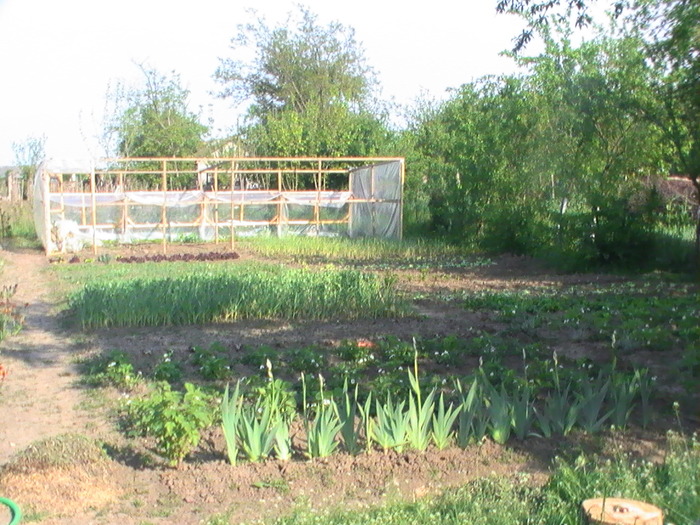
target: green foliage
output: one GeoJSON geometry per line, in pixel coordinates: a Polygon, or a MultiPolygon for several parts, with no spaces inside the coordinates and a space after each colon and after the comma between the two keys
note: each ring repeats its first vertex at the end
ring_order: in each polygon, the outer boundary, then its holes
{"type": "Polygon", "coordinates": [[[401,315],[404,310],[395,291],[393,281],[357,271],[332,268],[317,271],[258,265],[255,269],[240,267],[233,269],[212,266],[180,277],[157,277],[128,280],[106,280],[90,282],[69,297],[70,308],[79,324],[85,328],[112,326],[136,326],[193,324],[217,321],[224,322],[248,318],[322,319],[379,317],[401,315]]]}
{"type": "Polygon", "coordinates": [[[24,323],[24,315],[20,312],[20,308],[12,299],[17,290],[17,284],[13,285],[3,285],[0,291],[0,342],[10,336],[15,335],[21,330],[24,323]]]}
{"type": "Polygon", "coordinates": [[[252,405],[243,405],[240,411],[238,430],[238,434],[240,441],[240,448],[247,459],[252,462],[256,462],[260,460],[268,457],[274,446],[276,434],[276,422],[273,418],[274,412],[272,405],[258,401],[252,405]]]}
{"type": "Polygon", "coordinates": [[[455,407],[451,403],[448,408],[445,408],[444,393],[441,393],[437,408],[432,416],[431,433],[432,439],[436,447],[441,450],[450,445],[453,435],[453,426],[461,411],[459,407],[455,407]]]}
{"type": "Polygon", "coordinates": [[[361,409],[358,405],[358,385],[355,386],[352,397],[349,389],[347,377],[345,378],[343,386],[343,391],[338,409],[338,416],[341,424],[340,431],[345,449],[349,453],[354,455],[359,453],[361,449],[359,442],[362,425],[362,420],[358,418],[358,413],[361,409]]]}
{"type": "MultiPolygon", "coordinates": [[[[665,74],[651,66],[643,41],[637,36],[609,37],[601,34],[595,39],[574,48],[566,31],[553,26],[542,33],[546,50],[537,57],[517,58],[529,73],[516,77],[482,78],[464,86],[440,107],[421,107],[411,126],[412,143],[419,153],[407,175],[407,198],[427,201],[430,229],[448,235],[459,242],[489,251],[544,256],[565,269],[576,270],[602,266],[631,267],[669,263],[673,258],[657,249],[657,226],[663,218],[663,206],[642,182],[648,177],[670,172],[670,159],[678,154],[669,139],[671,120],[660,114],[656,118],[667,125],[667,129],[647,117],[663,98],[656,95],[655,86],[665,74]]],[[[679,244],[674,250],[688,251],[679,244]]]]}
{"type": "Polygon", "coordinates": [[[126,353],[116,350],[111,350],[105,355],[99,355],[85,362],[83,367],[88,381],[93,384],[105,386],[110,385],[125,390],[131,390],[141,381],[141,374],[135,370],[130,358],[126,353]]]}
{"type": "Polygon", "coordinates": [[[231,465],[236,465],[239,450],[238,431],[243,399],[240,393],[240,381],[238,381],[234,390],[230,393],[228,383],[225,389],[221,404],[222,428],[226,444],[228,458],[231,465]]]}
{"type": "Polygon", "coordinates": [[[363,51],[356,41],[353,30],[335,21],[323,27],[318,22],[317,17],[306,8],[300,7],[298,13],[291,14],[285,24],[273,28],[262,18],[238,27],[238,33],[231,43],[232,56],[221,60],[214,77],[222,84],[222,96],[231,97],[237,102],[253,101],[248,110],[249,124],[243,133],[250,149],[261,155],[282,156],[364,156],[376,154],[380,146],[387,143],[388,131],[372,94],[376,81],[373,71],[367,66],[363,51]]]}
{"type": "Polygon", "coordinates": [[[639,459],[620,453],[608,460],[590,455],[583,455],[573,460],[561,459],[556,463],[551,480],[543,486],[534,487],[525,476],[482,478],[434,497],[423,498],[413,502],[390,503],[367,510],[334,510],[327,514],[312,512],[296,512],[275,521],[276,525],[398,525],[424,523],[439,523],[445,525],[476,523],[487,525],[566,524],[581,523],[580,502],[590,497],[623,496],[649,502],[663,509],[665,518],[670,522],[689,525],[695,522],[700,506],[700,497],[697,489],[700,484],[700,450],[696,439],[670,435],[662,461],[657,463],[639,459]]]}
{"type": "Polygon", "coordinates": [[[173,355],[172,351],[167,351],[155,365],[153,371],[153,377],[158,381],[163,381],[173,384],[171,383],[179,382],[182,376],[182,367],[180,363],[173,360],[173,355]]]}
{"type": "Polygon", "coordinates": [[[408,417],[408,424],[406,430],[407,443],[412,448],[416,450],[423,451],[427,449],[430,441],[431,431],[430,427],[435,405],[434,403],[435,389],[432,390],[425,399],[422,399],[421,387],[418,377],[418,354],[414,341],[414,371],[408,370],[408,375],[411,388],[409,394],[408,417]]]}
{"type": "MultiPolygon", "coordinates": [[[[144,84],[142,88],[129,90],[126,94],[118,92],[113,95],[117,109],[105,131],[106,136],[115,136],[119,155],[127,157],[190,157],[195,155],[202,146],[207,128],[198,122],[198,116],[190,112],[187,108],[189,92],[181,86],[180,76],[175,73],[168,77],[155,70],[142,65],[141,70],[144,76],[144,84]]],[[[141,181],[159,189],[161,174],[150,175],[146,174],[141,176],[141,181]]],[[[185,187],[188,182],[173,176],[170,181],[174,188],[185,187]]],[[[156,171],[160,169],[160,165],[156,163],[150,168],[156,171]]]]}
{"type": "Polygon", "coordinates": [[[408,440],[407,436],[409,421],[409,413],[404,409],[405,405],[404,401],[397,404],[393,402],[391,395],[388,395],[385,404],[380,404],[378,399],[375,403],[376,418],[371,427],[371,439],[375,441],[382,449],[384,452],[393,449],[401,453],[408,440]]]}
{"type": "Polygon", "coordinates": [[[167,382],[159,382],[148,397],[131,401],[127,408],[128,418],[134,430],[138,433],[154,437],[156,441],[156,447],[159,453],[168,460],[171,466],[179,465],[187,454],[199,443],[201,436],[200,432],[212,424],[214,411],[209,397],[196,386],[185,382],[185,392],[172,390],[167,382]]]}
{"type": "Polygon", "coordinates": [[[197,367],[200,374],[205,380],[224,380],[229,379],[232,373],[228,358],[225,354],[226,350],[221,344],[215,342],[207,349],[196,346],[192,348],[193,353],[192,358],[192,364],[197,367]]]}

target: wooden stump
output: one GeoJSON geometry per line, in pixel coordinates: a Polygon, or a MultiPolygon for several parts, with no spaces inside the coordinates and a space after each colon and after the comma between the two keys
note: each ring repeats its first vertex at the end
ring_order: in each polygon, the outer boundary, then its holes
{"type": "Polygon", "coordinates": [[[663,513],[659,508],[644,502],[623,498],[596,498],[583,501],[582,505],[582,509],[588,523],[599,525],[663,525],[663,513]]]}

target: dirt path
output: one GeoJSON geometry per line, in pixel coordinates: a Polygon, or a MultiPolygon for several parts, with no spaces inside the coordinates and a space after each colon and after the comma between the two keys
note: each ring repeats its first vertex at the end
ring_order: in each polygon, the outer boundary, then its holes
{"type": "Polygon", "coordinates": [[[5,464],[14,453],[36,440],[69,431],[85,433],[90,436],[96,434],[95,418],[78,407],[85,397],[75,382],[77,374],[73,360],[76,347],[74,341],[60,327],[52,311],[55,307],[51,295],[52,279],[47,270],[48,266],[47,257],[35,250],[0,251],[0,256],[5,263],[0,279],[2,285],[19,284],[14,302],[24,305],[25,325],[20,333],[0,343],[0,358],[9,371],[2,388],[2,415],[3,423],[0,427],[0,465],[5,464]]]}

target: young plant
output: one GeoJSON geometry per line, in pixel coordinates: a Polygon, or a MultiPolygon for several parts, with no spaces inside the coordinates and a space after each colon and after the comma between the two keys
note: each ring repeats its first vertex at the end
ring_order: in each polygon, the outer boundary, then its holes
{"type": "Polygon", "coordinates": [[[444,395],[445,394],[441,393],[437,407],[437,411],[432,418],[432,438],[435,445],[440,451],[449,446],[454,434],[453,427],[456,419],[459,415],[460,411],[458,407],[454,407],[452,403],[445,410],[444,395]]]}
{"type": "Polygon", "coordinates": [[[388,394],[386,403],[382,406],[377,399],[376,404],[376,419],[372,427],[372,437],[385,453],[390,449],[394,449],[398,452],[402,452],[407,442],[407,433],[409,422],[409,413],[404,410],[405,402],[397,404],[392,403],[391,394],[388,394]]]}
{"type": "Polygon", "coordinates": [[[568,385],[563,391],[558,388],[548,395],[545,401],[542,412],[535,411],[541,432],[543,437],[550,437],[553,435],[568,435],[576,423],[578,418],[578,413],[580,406],[578,402],[571,400],[570,391],[570,386],[568,385]]]}
{"type": "Polygon", "coordinates": [[[273,413],[272,409],[269,404],[263,403],[258,400],[255,404],[243,407],[240,413],[240,418],[238,428],[238,433],[240,440],[240,446],[246,458],[251,462],[255,462],[268,457],[272,449],[274,442],[276,430],[272,417],[273,413]]]}
{"type": "Polygon", "coordinates": [[[289,423],[282,419],[277,422],[274,432],[274,448],[276,457],[280,460],[287,461],[292,457],[291,439],[289,429],[289,423]]]}
{"type": "Polygon", "coordinates": [[[434,410],[434,404],[435,388],[423,401],[418,374],[418,353],[415,338],[414,341],[414,368],[413,372],[409,369],[408,373],[411,390],[409,394],[408,423],[406,436],[410,447],[420,451],[426,450],[430,441],[430,428],[431,420],[434,410]]]}
{"type": "Polygon", "coordinates": [[[512,428],[515,435],[518,440],[522,441],[527,437],[531,435],[532,424],[534,419],[534,409],[532,403],[531,394],[529,386],[525,385],[520,387],[517,393],[515,393],[512,399],[512,428]]]}
{"type": "Polygon", "coordinates": [[[500,392],[492,387],[488,388],[488,396],[486,400],[489,418],[489,428],[492,440],[501,445],[505,444],[509,439],[511,431],[512,420],[510,399],[503,384],[501,384],[500,392]]]}
{"type": "Polygon", "coordinates": [[[358,388],[356,384],[353,397],[348,390],[348,382],[346,377],[343,387],[343,393],[338,412],[341,424],[340,431],[345,448],[349,453],[354,455],[360,452],[359,436],[362,424],[361,419],[358,426],[358,388]]]}
{"type": "Polygon", "coordinates": [[[456,385],[458,391],[460,395],[460,400],[458,422],[457,443],[460,448],[466,448],[472,440],[479,442],[484,438],[487,429],[489,418],[483,402],[482,391],[478,376],[475,376],[468,391],[466,391],[461,381],[457,380],[456,385]]]}
{"type": "Polygon", "coordinates": [[[134,427],[138,432],[155,437],[159,453],[169,460],[171,466],[179,465],[187,454],[199,443],[201,430],[211,425],[213,414],[208,398],[198,387],[185,382],[185,392],[173,391],[167,382],[159,382],[150,397],[132,402],[128,409],[128,413],[134,427]]]}
{"type": "Polygon", "coordinates": [[[172,350],[164,353],[161,359],[155,366],[153,372],[153,377],[159,381],[166,381],[170,383],[177,383],[182,377],[182,368],[179,362],[173,360],[173,355],[172,350]]]}
{"type": "Polygon", "coordinates": [[[619,429],[625,428],[630,415],[634,407],[637,394],[639,388],[636,377],[617,373],[613,370],[611,385],[611,392],[612,410],[611,421],[614,426],[619,429]]]}
{"type": "Polygon", "coordinates": [[[612,413],[612,410],[602,414],[610,384],[610,379],[603,381],[602,372],[594,382],[581,381],[581,392],[576,395],[579,397],[578,424],[588,433],[594,433],[599,432],[612,413]]]}
{"type": "MultiPolygon", "coordinates": [[[[307,417],[305,422],[307,437],[307,454],[310,458],[327,457],[337,448],[338,442],[336,438],[342,426],[342,424],[337,414],[337,408],[332,398],[328,399],[325,398],[323,386],[324,385],[323,376],[319,375],[320,401],[318,405],[314,419],[310,421],[307,417]]],[[[305,382],[303,386],[305,388],[305,382]]]]}
{"type": "Polygon", "coordinates": [[[273,374],[271,361],[266,358],[266,366],[267,381],[263,386],[256,389],[258,400],[271,411],[271,420],[274,422],[283,419],[289,423],[296,415],[296,404],[293,391],[288,383],[280,379],[275,378],[273,374]]]}
{"type": "Polygon", "coordinates": [[[372,448],[374,421],[370,414],[372,403],[372,394],[370,391],[364,403],[359,405],[358,408],[360,413],[361,423],[365,440],[365,450],[367,453],[371,452],[372,448]]]}
{"type": "Polygon", "coordinates": [[[228,360],[225,354],[226,349],[219,343],[214,342],[208,349],[194,346],[192,349],[193,353],[192,364],[197,367],[200,374],[205,380],[221,380],[228,379],[232,374],[228,360]]]}
{"type": "Polygon", "coordinates": [[[651,414],[650,399],[654,390],[654,377],[651,376],[648,369],[637,369],[635,372],[635,378],[638,388],[640,396],[642,412],[642,424],[644,428],[647,428],[651,420],[651,414]]]}
{"type": "Polygon", "coordinates": [[[221,404],[222,426],[227,448],[227,453],[229,461],[232,466],[236,464],[239,450],[238,437],[238,431],[243,399],[240,393],[240,381],[238,381],[234,390],[230,395],[228,383],[225,389],[221,404]]]}

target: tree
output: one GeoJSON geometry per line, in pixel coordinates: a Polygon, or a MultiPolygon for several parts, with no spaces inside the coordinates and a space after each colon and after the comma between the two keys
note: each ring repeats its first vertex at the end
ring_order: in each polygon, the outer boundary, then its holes
{"type": "MultiPolygon", "coordinates": [[[[528,25],[514,40],[514,51],[519,52],[531,41],[536,31],[549,25],[551,17],[560,21],[573,18],[575,27],[581,28],[589,25],[593,21],[590,12],[590,6],[596,0],[497,0],[496,9],[498,13],[512,13],[524,16],[528,21],[528,25]]],[[[628,0],[607,0],[615,16],[619,16],[628,4],[628,0]]]]}
{"type": "Polygon", "coordinates": [[[129,91],[125,94],[124,108],[118,112],[112,128],[106,131],[116,133],[118,154],[129,157],[183,157],[195,155],[203,143],[203,138],[208,128],[200,123],[197,115],[189,111],[188,106],[189,91],[181,87],[179,76],[174,73],[169,77],[162,75],[153,69],[149,69],[142,65],[140,67],[144,75],[144,85],[140,88],[129,91]]]}
{"type": "Polygon", "coordinates": [[[19,167],[21,180],[21,191],[22,199],[28,199],[29,187],[39,166],[45,159],[45,152],[46,136],[39,137],[29,137],[21,142],[13,143],[12,147],[15,157],[15,164],[19,167]]]}
{"type": "Polygon", "coordinates": [[[224,86],[220,96],[233,98],[234,102],[239,103],[252,100],[252,114],[261,118],[280,109],[306,110],[311,102],[325,107],[342,101],[351,105],[362,105],[376,82],[372,71],[366,63],[363,50],[355,40],[354,30],[334,21],[325,27],[318,25],[317,16],[302,6],[295,20],[290,13],[286,23],[277,27],[270,27],[264,18],[259,18],[253,23],[239,26],[237,36],[231,40],[232,53],[246,55],[252,49],[255,56],[250,60],[235,58],[220,59],[220,64],[215,73],[215,79],[224,86]]]}
{"type": "Polygon", "coordinates": [[[700,5],[697,1],[685,0],[640,0],[640,7],[635,21],[647,35],[648,42],[647,49],[648,55],[659,73],[659,80],[654,83],[657,103],[644,106],[646,117],[660,129],[672,149],[669,159],[675,173],[687,176],[695,187],[696,205],[696,221],[695,250],[697,266],[700,272],[700,5]]]}
{"type": "Polygon", "coordinates": [[[374,73],[367,64],[361,46],[356,42],[353,30],[337,22],[321,26],[316,16],[303,6],[281,26],[271,27],[264,18],[258,18],[252,23],[239,26],[237,36],[231,40],[232,57],[221,59],[214,78],[223,86],[219,96],[232,99],[237,104],[248,103],[247,124],[243,129],[249,148],[262,155],[279,155],[332,156],[374,154],[388,133],[382,117],[385,113],[372,96],[377,83],[374,73]]]}

